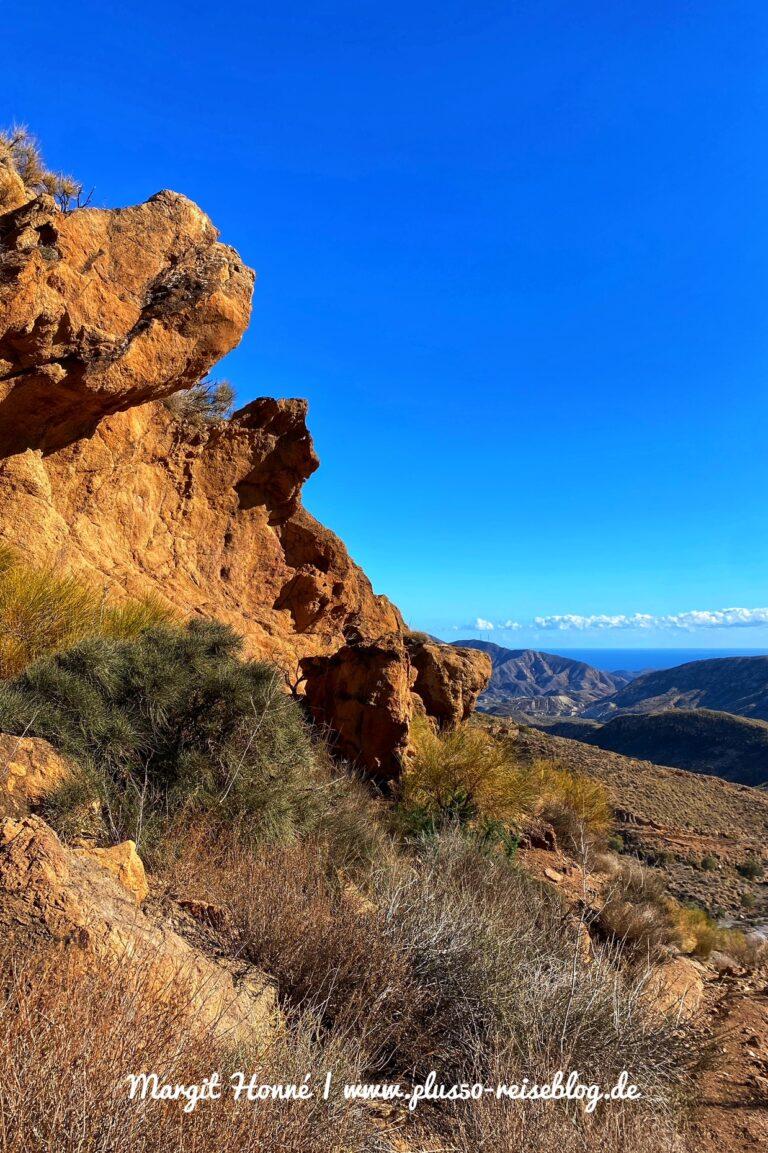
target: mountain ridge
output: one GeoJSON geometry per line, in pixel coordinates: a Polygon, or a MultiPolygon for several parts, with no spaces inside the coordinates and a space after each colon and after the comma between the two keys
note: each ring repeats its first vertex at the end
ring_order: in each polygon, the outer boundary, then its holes
{"type": "Polygon", "coordinates": [[[671,668],[643,674],[621,688],[611,696],[586,707],[581,712],[585,718],[604,721],[619,713],[658,713],[672,709],[707,709],[762,720],[768,720],[768,656],[715,658],[690,662],[671,668]]]}
{"type": "Polygon", "coordinates": [[[491,642],[471,639],[451,642],[455,647],[476,649],[487,654],[492,662],[491,678],[479,701],[479,707],[484,711],[503,715],[497,711],[553,715],[574,715],[584,706],[614,694],[629,682],[629,674],[609,673],[574,659],[534,649],[509,649],[491,642]]]}

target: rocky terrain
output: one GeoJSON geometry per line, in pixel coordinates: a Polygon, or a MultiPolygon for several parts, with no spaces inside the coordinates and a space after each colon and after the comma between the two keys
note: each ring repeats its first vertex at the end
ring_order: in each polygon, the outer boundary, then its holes
{"type": "Polygon", "coordinates": [[[514,650],[481,640],[464,640],[455,642],[457,646],[476,649],[488,655],[492,662],[491,678],[479,701],[479,706],[483,711],[498,715],[524,714],[558,716],[569,716],[577,713],[585,706],[613,695],[627,684],[630,678],[625,674],[608,673],[567,657],[528,649],[514,650]]]}
{"type": "Polygon", "coordinates": [[[682,900],[750,922],[762,922],[768,915],[768,794],[761,790],[625,756],[504,720],[482,718],[492,731],[510,737],[523,756],[532,760],[550,758],[574,772],[595,777],[606,786],[616,809],[617,829],[625,849],[638,854],[652,869],[660,871],[671,891],[682,900]],[[745,876],[751,861],[761,862],[759,876],[745,876]]]}
{"type": "Polygon", "coordinates": [[[692,710],[679,708],[657,713],[631,713],[615,716],[604,724],[590,724],[580,719],[552,726],[547,731],[553,735],[569,737],[628,756],[698,772],[713,774],[737,783],[758,786],[768,784],[768,725],[765,721],[751,720],[733,714],[702,709],[692,710]]]}
{"type": "Polygon", "coordinates": [[[619,680],[564,658],[479,644],[449,646],[408,629],[396,607],[374,591],[339,539],[302,508],[301,487],[318,465],[301,400],[259,398],[226,418],[195,420],[168,400],[194,390],[241,336],[250,316],[253,276],[195,204],[165,191],[139,206],[111,211],[55,203],[25,132],[0,138],[0,641],[9,661],[0,681],[0,1130],[7,1153],[113,1153],[117,1149],[319,1153],[414,1153],[418,1150],[643,1153],[759,1149],[765,1129],[759,1103],[766,1057],[760,942],[711,922],[706,911],[747,926],[766,917],[767,797],[757,790],[640,761],[490,716],[467,721],[488,681],[533,709],[575,711],[625,691],[619,680]],[[644,1085],[642,1101],[601,1114],[532,1107],[410,1110],[367,1100],[306,1107],[259,1098],[258,1108],[186,1111],[166,1101],[137,1108],[124,1091],[128,1070],[153,1067],[192,1081],[236,1059],[277,1085],[332,1069],[341,1080],[414,1084],[434,1070],[449,1084],[517,1075],[545,1080],[564,1063],[606,1087],[625,1068],[644,1085]],[[723,1049],[723,1023],[739,1030],[726,1055],[745,1075],[703,1081],[697,1051],[707,1038],[723,1049]]]}
{"type": "Polygon", "coordinates": [[[184,614],[215,614],[244,636],[251,654],[280,663],[289,682],[306,693],[318,720],[336,733],[342,751],[383,780],[395,774],[407,744],[414,702],[413,681],[429,685],[429,707],[450,724],[469,713],[490,672],[488,657],[472,651],[455,652],[430,644],[405,648],[406,629],[398,609],[374,591],[339,539],[301,507],[301,486],[319,465],[306,424],[307,404],[300,400],[256,399],[227,421],[186,428],[161,400],[193,385],[238,342],[249,320],[254,276],[232,249],[220,243],[209,219],[184,196],[163,191],[142,205],[128,209],[59,211],[50,196],[25,197],[11,181],[0,225],[0,539],[27,555],[85,575],[108,597],[152,593],[184,614]]]}

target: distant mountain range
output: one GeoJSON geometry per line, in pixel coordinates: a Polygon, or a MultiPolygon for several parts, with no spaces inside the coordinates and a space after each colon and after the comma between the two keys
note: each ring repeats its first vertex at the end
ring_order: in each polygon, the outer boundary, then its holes
{"type": "Polygon", "coordinates": [[[676,667],[643,674],[621,688],[615,693],[584,708],[581,715],[591,719],[606,720],[620,713],[656,713],[672,709],[707,709],[732,713],[754,719],[768,720],[768,656],[730,657],[690,662],[676,667]]]}
{"type": "Polygon", "coordinates": [[[519,713],[534,715],[566,716],[575,714],[588,705],[615,695],[630,682],[631,673],[608,673],[576,660],[530,649],[512,650],[483,640],[462,640],[454,642],[457,646],[479,649],[491,657],[493,670],[490,682],[479,703],[480,710],[498,715],[512,715],[519,713]]]}
{"type": "Polygon", "coordinates": [[[483,712],[536,726],[550,734],[568,738],[609,751],[659,764],[718,776],[734,782],[751,785],[768,785],[768,656],[715,658],[697,661],[632,677],[629,673],[608,673],[569,658],[528,649],[512,650],[487,641],[472,640],[455,643],[488,652],[494,665],[491,679],[477,706],[483,712]]]}
{"type": "Polygon", "coordinates": [[[619,714],[603,725],[576,718],[546,728],[548,734],[570,738],[606,750],[662,765],[715,775],[735,783],[756,786],[768,784],[768,723],[731,714],[703,709],[672,709],[663,712],[619,714]]]}

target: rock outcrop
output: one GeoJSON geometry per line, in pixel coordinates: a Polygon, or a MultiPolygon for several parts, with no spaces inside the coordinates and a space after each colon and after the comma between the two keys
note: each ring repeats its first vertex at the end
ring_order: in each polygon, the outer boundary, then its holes
{"type": "Polygon", "coordinates": [[[474,709],[480,694],[486,687],[492,672],[491,658],[485,653],[474,649],[453,647],[407,637],[406,643],[415,673],[414,689],[423,702],[429,716],[433,716],[440,724],[449,726],[468,717],[474,709]]]}
{"type": "Polygon", "coordinates": [[[27,813],[70,777],[70,768],[66,760],[46,741],[38,738],[18,737],[0,733],[0,815],[19,815],[27,813]]]}
{"type": "Polygon", "coordinates": [[[411,691],[413,675],[401,637],[394,635],[387,640],[381,639],[375,643],[347,645],[328,657],[304,658],[301,663],[306,682],[307,700],[316,724],[329,726],[332,746],[339,755],[358,762],[381,782],[397,776],[407,749],[412,706],[411,691]]]}
{"type": "Polygon", "coordinates": [[[0,217],[0,453],[9,454],[32,448],[49,452],[90,434],[104,416],[192,385],[238,343],[248,318],[254,277],[233,250],[218,243],[216,231],[206,216],[186,198],[166,190],[136,208],[59,212],[50,197],[40,197],[0,217]]]}
{"type": "Polygon", "coordinates": [[[0,215],[0,538],[35,561],[54,564],[90,578],[102,596],[155,594],[183,613],[217,616],[245,636],[248,654],[278,662],[288,683],[303,691],[305,676],[314,714],[336,734],[340,751],[371,772],[391,776],[406,746],[411,684],[443,724],[452,725],[470,709],[484,672],[471,659],[430,644],[429,652],[403,646],[404,621],[388,599],[377,595],[340,540],[301,507],[301,486],[319,465],[306,424],[306,401],[261,398],[226,420],[202,426],[185,425],[161,400],[196,383],[238,342],[248,322],[253,276],[197,207],[176,193],[162,192],[133,209],[60,211],[44,196],[0,215]]]}
{"type": "Polygon", "coordinates": [[[84,961],[96,957],[116,965],[123,981],[139,978],[153,989],[158,999],[168,998],[189,1007],[195,1021],[236,1045],[263,1042],[278,1019],[275,988],[264,975],[249,967],[234,975],[227,966],[205,955],[167,927],[154,924],[136,905],[136,893],[124,886],[112,867],[90,853],[65,847],[50,827],[37,816],[0,820],[0,933],[21,933],[25,941],[35,938],[64,943],[82,953],[84,961]]]}

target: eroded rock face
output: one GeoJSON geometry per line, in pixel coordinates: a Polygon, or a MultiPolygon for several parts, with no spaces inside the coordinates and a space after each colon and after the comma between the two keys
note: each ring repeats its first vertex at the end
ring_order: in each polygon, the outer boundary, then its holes
{"type": "Polygon", "coordinates": [[[34,448],[51,451],[92,432],[103,416],[192,385],[238,343],[248,320],[254,276],[233,250],[218,243],[212,223],[190,200],[165,190],[138,207],[115,210],[82,209],[68,214],[60,212],[49,197],[36,198],[0,217],[0,452],[8,454],[34,448]]]}
{"type": "Polygon", "coordinates": [[[477,650],[457,648],[451,646],[419,641],[411,637],[405,637],[411,662],[416,672],[414,690],[422,700],[428,715],[435,717],[441,727],[450,728],[466,719],[474,709],[479,696],[488,683],[492,670],[492,662],[488,655],[477,650]]]}
{"type": "MultiPolygon", "coordinates": [[[[253,276],[234,251],[220,244],[208,217],[182,196],[164,191],[137,208],[59,213],[48,198],[37,198],[0,216],[0,538],[34,560],[81,573],[112,598],[153,593],[184,613],[217,616],[245,636],[248,654],[279,663],[289,684],[302,686],[300,662],[308,658],[334,658],[325,667],[311,666],[312,709],[335,729],[343,753],[387,777],[407,744],[412,674],[401,615],[387,599],[376,594],[339,539],[301,507],[301,486],[319,465],[306,424],[306,401],[262,398],[241,409],[231,420],[201,427],[184,426],[159,400],[198,381],[240,338],[249,318],[253,276]],[[365,714],[353,719],[353,699],[365,714]]],[[[427,710],[437,709],[442,724],[467,713],[481,672],[455,648],[450,669],[443,657],[418,656],[427,710]]]]}
{"type": "Polygon", "coordinates": [[[207,957],[170,929],[153,923],[136,905],[136,897],[116,876],[111,864],[83,851],[66,848],[48,825],[36,816],[23,818],[0,821],[0,932],[13,932],[67,943],[84,954],[117,962],[129,981],[132,973],[149,976],[159,998],[169,996],[190,1007],[196,1020],[230,1042],[254,1043],[263,1042],[277,1022],[276,994],[271,982],[251,967],[236,981],[227,966],[207,957]]]}
{"type": "Polygon", "coordinates": [[[407,750],[410,719],[412,713],[411,688],[413,673],[400,635],[395,635],[372,644],[346,645],[330,657],[305,658],[301,663],[306,680],[307,701],[316,723],[329,726],[332,746],[338,754],[348,759],[380,781],[388,781],[399,774],[407,750]]]}

